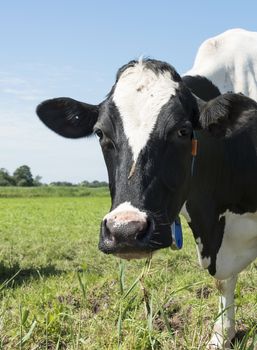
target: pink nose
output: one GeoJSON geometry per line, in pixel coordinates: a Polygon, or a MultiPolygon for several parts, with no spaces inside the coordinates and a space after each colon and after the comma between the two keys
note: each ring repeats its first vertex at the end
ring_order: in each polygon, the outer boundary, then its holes
{"type": "Polygon", "coordinates": [[[142,215],[141,212],[131,211],[120,211],[122,212],[113,213],[113,216],[109,214],[105,221],[105,225],[111,237],[118,241],[123,241],[134,240],[140,238],[145,232],[147,228],[147,220],[146,215],[142,215]]]}

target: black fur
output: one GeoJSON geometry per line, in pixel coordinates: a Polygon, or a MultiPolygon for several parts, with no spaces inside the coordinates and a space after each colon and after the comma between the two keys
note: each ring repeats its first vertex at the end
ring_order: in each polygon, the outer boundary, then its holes
{"type": "Polygon", "coordinates": [[[64,137],[71,138],[78,138],[90,135],[93,131],[93,128],[98,118],[99,106],[92,105],[80,102],[70,98],[62,97],[59,98],[47,100],[40,104],[37,108],[36,112],[41,120],[51,129],[57,133],[64,137]]]}
{"type": "Polygon", "coordinates": [[[245,96],[240,94],[227,93],[216,98],[208,102],[202,110],[201,112],[200,123],[203,128],[208,130],[215,136],[221,137],[228,136],[232,135],[233,133],[242,131],[242,129],[251,127],[256,121],[257,115],[257,103],[245,96]]]}
{"type": "Polygon", "coordinates": [[[202,76],[184,76],[182,79],[183,81],[186,85],[196,96],[200,97],[203,101],[208,101],[220,95],[220,91],[219,90],[211,81],[206,78],[202,76]]]}

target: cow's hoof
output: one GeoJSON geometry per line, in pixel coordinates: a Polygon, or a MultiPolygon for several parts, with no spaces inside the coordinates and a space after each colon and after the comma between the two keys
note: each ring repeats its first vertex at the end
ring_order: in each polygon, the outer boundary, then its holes
{"type": "Polygon", "coordinates": [[[225,345],[225,347],[220,345],[208,344],[207,348],[205,349],[208,350],[229,350],[233,349],[230,347],[226,347],[225,345]]]}
{"type": "Polygon", "coordinates": [[[231,341],[227,339],[223,339],[225,338],[220,334],[214,333],[212,337],[207,346],[207,350],[228,350],[232,349],[231,345],[231,341]]]}
{"type": "Polygon", "coordinates": [[[229,341],[225,341],[224,343],[221,339],[217,339],[215,336],[216,339],[211,339],[211,340],[208,344],[206,350],[231,350],[231,342],[229,341]]]}
{"type": "Polygon", "coordinates": [[[232,343],[231,342],[235,335],[235,328],[233,327],[228,328],[224,329],[221,327],[219,323],[217,323],[214,327],[214,328],[210,341],[209,341],[207,346],[207,350],[229,350],[233,349],[232,343]]]}

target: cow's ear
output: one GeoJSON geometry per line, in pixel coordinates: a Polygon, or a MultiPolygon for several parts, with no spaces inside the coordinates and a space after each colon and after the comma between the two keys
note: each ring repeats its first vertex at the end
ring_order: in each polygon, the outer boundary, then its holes
{"type": "Polygon", "coordinates": [[[253,100],[241,94],[229,93],[221,95],[210,101],[201,105],[199,109],[200,109],[200,114],[199,123],[202,129],[208,130],[213,136],[218,137],[228,137],[237,132],[241,131],[246,128],[251,127],[252,121],[257,120],[257,103],[253,100]]]}
{"type": "Polygon", "coordinates": [[[39,117],[44,124],[54,131],[62,136],[69,138],[78,138],[88,136],[93,133],[93,128],[97,120],[99,111],[99,106],[79,102],[70,98],[58,98],[47,100],[38,105],[36,112],[39,117]]]}

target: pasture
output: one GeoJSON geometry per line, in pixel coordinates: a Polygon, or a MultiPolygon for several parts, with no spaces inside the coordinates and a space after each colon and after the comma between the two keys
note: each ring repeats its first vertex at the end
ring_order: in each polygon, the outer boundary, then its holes
{"type": "MultiPolygon", "coordinates": [[[[88,349],[93,350],[106,349],[139,350],[143,349],[184,350],[203,349],[209,338],[212,326],[218,315],[217,304],[218,293],[210,276],[199,268],[192,235],[184,222],[184,247],[182,251],[176,252],[166,249],[156,254],[150,262],[145,260],[124,262],[112,256],[107,256],[98,251],[98,242],[99,224],[104,214],[109,211],[110,201],[107,189],[67,188],[47,188],[23,189],[7,188],[0,189],[0,261],[1,297],[0,349],[88,349]]],[[[257,342],[256,326],[257,320],[257,266],[255,262],[240,275],[236,291],[237,329],[242,336],[247,334],[240,343],[235,344],[235,349],[255,349],[257,342]]]]}

